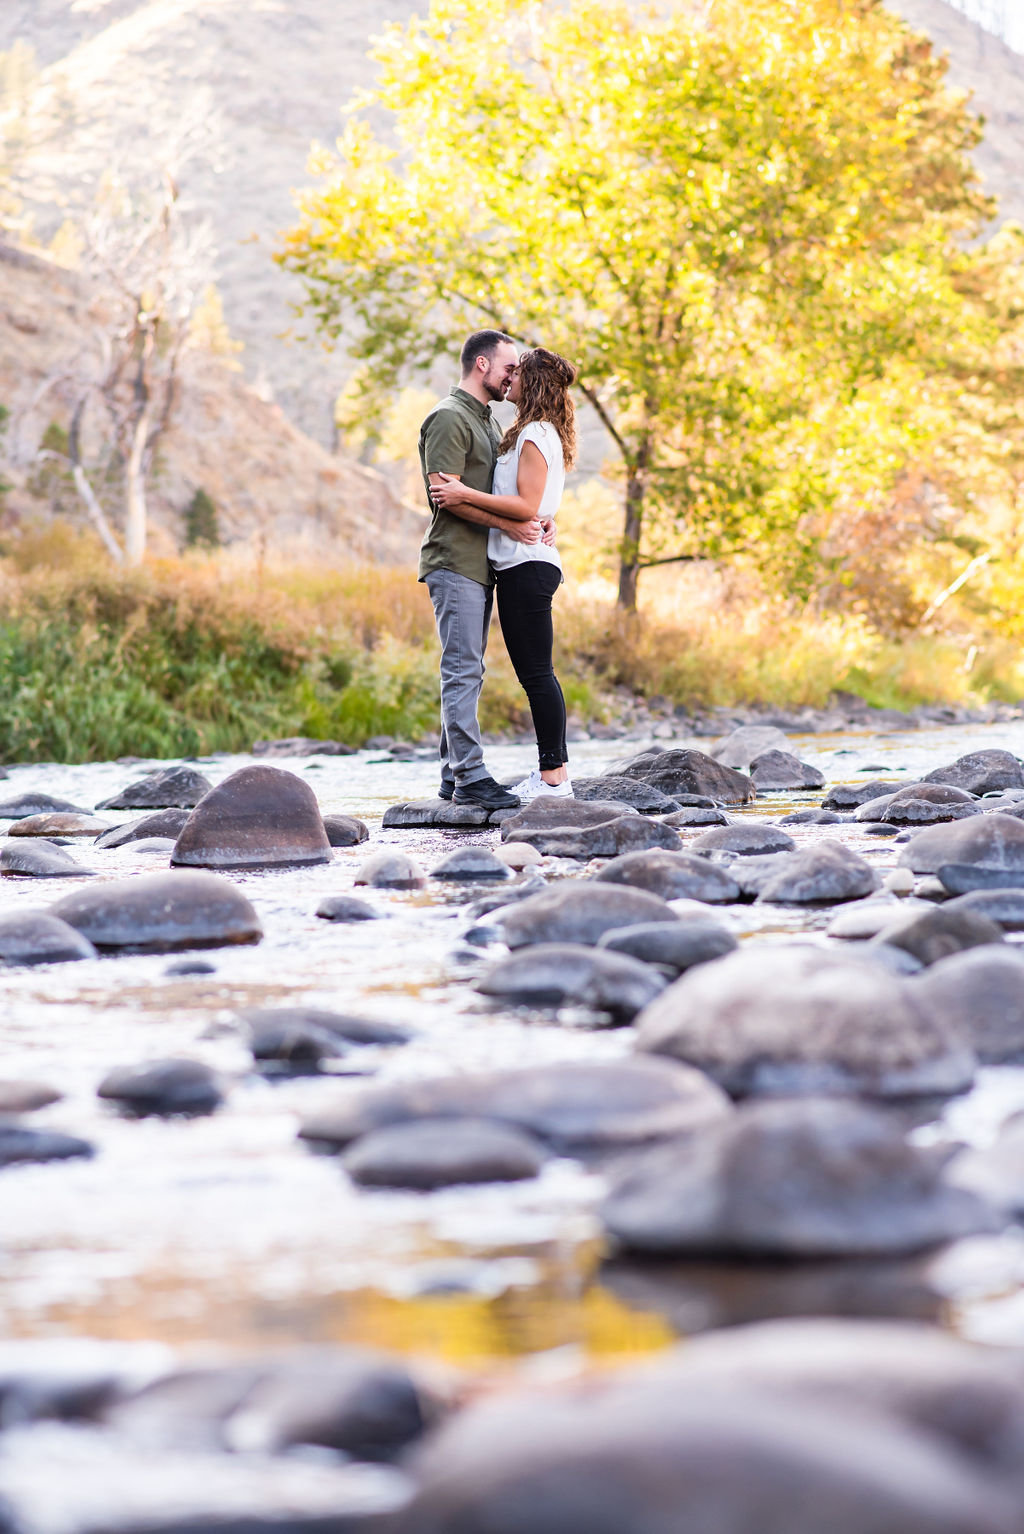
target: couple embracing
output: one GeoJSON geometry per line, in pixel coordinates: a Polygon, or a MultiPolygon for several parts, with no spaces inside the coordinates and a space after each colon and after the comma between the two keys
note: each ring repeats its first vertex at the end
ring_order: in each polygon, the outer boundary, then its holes
{"type": "Polygon", "coordinates": [[[562,581],[561,561],[554,544],[554,524],[567,470],[575,461],[576,441],[571,388],[577,373],[568,361],[541,347],[518,355],[513,341],[501,331],[483,330],[470,335],[461,352],[461,382],[429,413],[421,429],[418,452],[433,515],[421,549],[419,577],[428,586],[441,644],[441,798],[491,809],[511,808],[540,796],[572,797],[567,765],[565,700],[552,666],[552,599],[562,581]],[[497,783],[484,766],[477,709],[484,673],[484,657],[495,590],[503,638],[518,679],[527,695],[537,736],[539,767],[510,792],[497,783]],[[516,419],[500,438],[489,405],[505,399],[516,405],[516,419]]]}

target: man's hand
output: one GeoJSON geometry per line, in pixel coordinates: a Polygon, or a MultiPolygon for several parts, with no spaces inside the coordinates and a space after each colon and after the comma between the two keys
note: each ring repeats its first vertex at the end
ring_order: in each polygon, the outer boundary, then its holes
{"type": "Polygon", "coordinates": [[[555,523],[553,518],[545,518],[540,520],[540,524],[542,531],[542,537],[541,541],[548,547],[553,547],[555,543],[555,523]]]}
{"type": "Polygon", "coordinates": [[[536,518],[526,522],[518,522],[502,519],[501,531],[514,540],[526,544],[534,544],[540,541],[542,536],[541,524],[536,518]]]}

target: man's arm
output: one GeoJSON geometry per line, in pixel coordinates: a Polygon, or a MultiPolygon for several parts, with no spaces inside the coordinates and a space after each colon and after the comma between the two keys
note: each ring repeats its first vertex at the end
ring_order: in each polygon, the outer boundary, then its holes
{"type": "MultiPolygon", "coordinates": [[[[516,541],[530,544],[538,542],[543,534],[535,515],[511,517],[499,516],[463,501],[445,508],[452,514],[473,524],[497,529],[516,541]]],[[[428,475],[431,486],[458,481],[460,476],[433,474],[428,475]]]]}

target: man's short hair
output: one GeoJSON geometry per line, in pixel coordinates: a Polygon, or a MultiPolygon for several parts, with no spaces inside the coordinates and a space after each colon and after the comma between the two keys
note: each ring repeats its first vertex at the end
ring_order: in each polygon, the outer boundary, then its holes
{"type": "Polygon", "coordinates": [[[465,342],[461,354],[461,367],[463,377],[473,370],[478,357],[490,357],[502,343],[515,344],[508,335],[495,329],[486,329],[472,333],[465,342]]]}

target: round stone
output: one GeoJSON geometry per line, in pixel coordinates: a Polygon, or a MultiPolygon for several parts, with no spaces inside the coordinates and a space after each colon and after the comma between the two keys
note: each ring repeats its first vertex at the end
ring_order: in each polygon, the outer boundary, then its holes
{"type": "Polygon", "coordinates": [[[28,910],[20,912],[9,912],[0,916],[0,960],[9,965],[31,965],[66,962],[98,957],[92,942],[71,924],[49,912],[28,910]]]}
{"type": "Polygon", "coordinates": [[[112,829],[111,823],[86,814],[59,813],[53,812],[21,818],[10,826],[8,834],[13,837],[84,837],[93,838],[112,829]]]}
{"type": "Polygon", "coordinates": [[[511,871],[506,863],[485,847],[464,847],[451,852],[430,870],[430,877],[444,881],[505,880],[511,878],[511,871]]]}
{"type": "Polygon", "coordinates": [[[355,877],[355,884],[387,889],[412,890],[423,888],[426,883],[426,877],[420,866],[410,857],[399,851],[384,849],[373,854],[361,863],[355,877]]]}
{"type": "Polygon", "coordinates": [[[102,810],[177,808],[194,808],[211,789],[211,783],[203,774],[184,765],[148,774],[96,806],[102,810]]]}
{"type": "Polygon", "coordinates": [[[6,845],[0,852],[0,875],[14,877],[59,878],[92,876],[96,871],[82,866],[62,847],[44,840],[26,841],[23,845],[6,845]]]}
{"type": "Polygon", "coordinates": [[[740,899],[740,888],[729,871],[692,852],[655,850],[627,854],[608,863],[596,877],[595,882],[626,885],[649,891],[665,900],[690,899],[712,904],[730,903],[740,899]]]}
{"type": "Polygon", "coordinates": [[[372,1132],[357,1141],[342,1158],[342,1165],[355,1182],[363,1186],[403,1188],[426,1191],[452,1185],[519,1181],[537,1176],[547,1155],[538,1141],[514,1128],[484,1120],[441,1118],[402,1123],[372,1132]]]}
{"type": "Polygon", "coordinates": [[[331,847],[348,847],[358,845],[368,840],[369,830],[365,823],[356,817],[340,814],[323,816],[323,823],[331,847]]]}
{"type": "Polygon", "coordinates": [[[715,827],[702,833],[689,845],[692,852],[730,852],[740,855],[763,855],[794,850],[796,845],[792,838],[773,826],[746,821],[723,827],[715,827]]]}
{"type": "Polygon", "coordinates": [[[171,860],[174,865],[222,869],[330,863],[332,852],[313,789],[295,774],[271,766],[255,765],[241,768],[208,793],[194,810],[179,835],[171,860]]]}
{"type": "Polygon", "coordinates": [[[125,825],[115,827],[98,837],[95,846],[99,848],[117,848],[139,840],[147,840],[154,837],[176,839],[189,818],[189,810],[185,808],[169,808],[133,821],[125,825]]]}
{"type": "Polygon", "coordinates": [[[690,918],[671,922],[644,923],[608,931],[599,940],[598,947],[629,955],[648,964],[654,964],[679,974],[695,966],[723,956],[737,948],[737,941],[726,928],[713,921],[690,918]]]}
{"type": "Polygon", "coordinates": [[[331,922],[344,923],[378,919],[381,914],[368,904],[357,897],[345,895],[330,895],[321,900],[316,909],[316,915],[331,922]]]}
{"type": "Polygon", "coordinates": [[[185,948],[212,947],[259,941],[263,932],[252,905],[236,887],[216,875],[197,871],[153,874],[90,885],[69,894],[50,908],[50,914],[71,925],[99,949],[132,949],[142,951],[164,951],[185,948]]]}
{"type": "Polygon", "coordinates": [[[677,919],[668,903],[647,891],[606,882],[565,881],[500,911],[499,917],[508,946],[512,949],[540,943],[560,942],[594,944],[607,930],[646,921],[669,921],[677,919]]]}
{"type": "Polygon", "coordinates": [[[184,1059],[168,1059],[147,1062],[143,1064],[116,1068],[103,1079],[97,1091],[98,1097],[115,1103],[126,1112],[136,1116],[197,1116],[211,1113],[221,1104],[223,1097],[215,1073],[202,1062],[184,1059]]]}
{"type": "Polygon", "coordinates": [[[512,1005],[559,1006],[569,1001],[607,1013],[615,1023],[630,1023],[637,1013],[665,989],[666,981],[657,970],[633,957],[583,945],[553,943],[528,946],[497,962],[476,983],[476,989],[484,995],[512,1005]]]}

